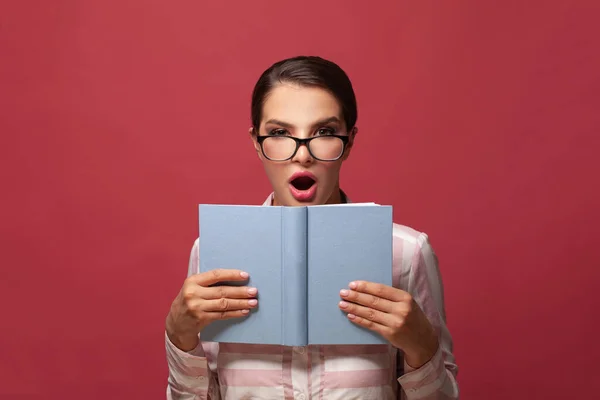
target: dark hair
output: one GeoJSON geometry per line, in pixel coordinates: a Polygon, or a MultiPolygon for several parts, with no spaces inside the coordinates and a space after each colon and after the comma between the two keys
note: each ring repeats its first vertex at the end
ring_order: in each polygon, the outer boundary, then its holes
{"type": "Polygon", "coordinates": [[[346,127],[349,131],[354,128],[357,118],[357,105],[353,87],[346,73],[335,63],[316,56],[299,56],[278,61],[262,73],[256,84],[252,93],[251,116],[253,127],[258,131],[262,115],[263,105],[270,91],[279,83],[293,83],[303,86],[320,87],[330,92],[340,103],[346,127]]]}

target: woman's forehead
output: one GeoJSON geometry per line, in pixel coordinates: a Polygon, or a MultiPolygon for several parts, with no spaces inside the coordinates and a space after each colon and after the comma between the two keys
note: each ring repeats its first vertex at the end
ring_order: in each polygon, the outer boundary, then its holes
{"type": "Polygon", "coordinates": [[[298,126],[309,125],[333,117],[337,117],[341,120],[341,108],[338,101],[331,93],[324,89],[316,87],[311,87],[288,84],[280,84],[273,89],[266,98],[263,106],[262,121],[268,121],[272,119],[284,122],[291,125],[298,126]]]}

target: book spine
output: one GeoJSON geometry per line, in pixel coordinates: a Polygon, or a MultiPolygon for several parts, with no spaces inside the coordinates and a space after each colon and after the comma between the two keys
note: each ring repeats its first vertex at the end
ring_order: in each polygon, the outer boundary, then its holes
{"type": "Polygon", "coordinates": [[[290,346],[305,346],[308,340],[307,309],[307,207],[282,207],[282,258],[281,262],[282,290],[281,308],[282,316],[282,327],[283,345],[290,346]]]}

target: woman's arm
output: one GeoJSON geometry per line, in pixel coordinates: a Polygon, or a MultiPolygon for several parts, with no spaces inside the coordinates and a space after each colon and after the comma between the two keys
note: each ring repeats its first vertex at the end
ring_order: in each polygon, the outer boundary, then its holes
{"type": "Polygon", "coordinates": [[[404,359],[404,374],[397,379],[403,390],[401,399],[412,400],[452,400],[459,399],[459,390],[456,377],[458,369],[453,352],[453,341],[446,324],[443,285],[438,265],[438,261],[426,234],[421,233],[418,238],[409,273],[408,291],[427,317],[437,335],[439,344],[437,351],[429,361],[416,369],[411,366],[404,359]]]}
{"type": "Polygon", "coordinates": [[[184,352],[176,347],[165,333],[165,340],[168,368],[169,370],[167,392],[167,400],[220,400],[218,382],[214,373],[210,370],[204,348],[201,341],[195,350],[188,352],[184,352]]]}
{"type": "MultiPolygon", "coordinates": [[[[210,369],[207,355],[211,356],[210,358],[215,359],[218,344],[198,342],[197,346],[192,351],[184,351],[177,347],[169,338],[167,331],[165,333],[165,342],[167,361],[169,370],[167,392],[166,400],[220,400],[218,381],[216,374],[210,369]]],[[[188,268],[188,277],[199,272],[198,243],[197,239],[192,248],[188,268]]]]}
{"type": "Polygon", "coordinates": [[[390,344],[401,351],[404,357],[404,370],[398,380],[403,390],[402,398],[410,400],[458,399],[458,388],[456,380],[457,367],[452,352],[452,340],[446,325],[442,283],[437,264],[437,260],[425,234],[419,234],[401,248],[398,254],[407,254],[409,258],[407,270],[402,272],[403,258],[395,262],[395,272],[407,277],[408,282],[400,286],[400,280],[392,286],[366,281],[350,282],[348,290],[344,289],[340,293],[343,300],[339,305],[352,322],[381,334],[390,344]],[[403,252],[412,247],[413,254],[403,252]]]}

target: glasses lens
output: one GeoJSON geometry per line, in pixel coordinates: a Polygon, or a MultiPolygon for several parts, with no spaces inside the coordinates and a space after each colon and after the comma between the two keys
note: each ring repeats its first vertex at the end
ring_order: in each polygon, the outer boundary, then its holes
{"type": "Polygon", "coordinates": [[[292,138],[284,136],[269,136],[263,141],[262,146],[264,152],[267,158],[274,160],[285,160],[291,157],[296,147],[296,143],[292,138]]]}
{"type": "Polygon", "coordinates": [[[310,142],[310,149],[313,155],[317,158],[321,160],[335,160],[339,158],[342,154],[344,145],[343,141],[339,137],[327,136],[321,136],[314,139],[310,142]]]}
{"type": "MultiPolygon", "coordinates": [[[[315,158],[325,161],[338,159],[342,155],[344,148],[344,143],[341,138],[330,136],[321,136],[315,138],[309,142],[310,150],[315,158]]],[[[262,144],[263,151],[267,158],[277,161],[289,159],[293,154],[296,148],[296,141],[290,137],[284,136],[270,136],[265,138],[262,144]]]]}

